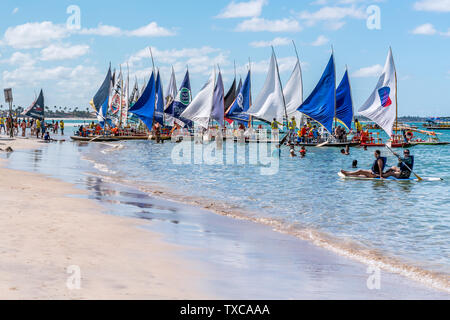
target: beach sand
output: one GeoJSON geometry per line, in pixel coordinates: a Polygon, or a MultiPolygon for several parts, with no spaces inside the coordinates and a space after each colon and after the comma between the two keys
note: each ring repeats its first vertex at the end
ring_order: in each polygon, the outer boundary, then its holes
{"type": "MultiPolygon", "coordinates": [[[[66,183],[40,175],[0,168],[0,298],[5,299],[172,299],[207,298],[195,289],[195,284],[188,281],[195,278],[195,272],[186,261],[174,255],[180,249],[173,245],[163,243],[158,235],[138,228],[139,220],[118,217],[101,214],[102,210],[94,201],[67,196],[78,195],[83,192],[66,183]],[[81,290],[70,290],[67,286],[68,278],[74,275],[71,266],[79,266],[81,273],[81,290]]],[[[13,142],[2,141],[3,147],[10,146],[15,150],[43,147],[34,140],[24,140],[20,139],[13,142]]]]}
{"type": "Polygon", "coordinates": [[[4,299],[448,299],[448,294],[427,287],[401,276],[382,271],[380,290],[368,289],[368,266],[336,254],[293,236],[274,231],[269,226],[222,216],[195,206],[170,201],[90,174],[85,168],[69,168],[68,157],[78,163],[77,154],[70,154],[70,142],[46,145],[31,139],[19,139],[13,142],[0,140],[2,150],[9,145],[16,151],[0,162],[3,167],[14,165],[14,170],[0,167],[0,297],[4,299]],[[81,274],[80,290],[68,288],[67,283],[75,275],[67,273],[79,267],[81,274]],[[35,152],[37,147],[49,152],[39,152],[41,158],[37,162],[35,152]],[[61,147],[66,158],[61,160],[61,147]],[[65,167],[61,172],[54,168],[65,167]],[[57,179],[75,183],[70,184],[57,179]]]}

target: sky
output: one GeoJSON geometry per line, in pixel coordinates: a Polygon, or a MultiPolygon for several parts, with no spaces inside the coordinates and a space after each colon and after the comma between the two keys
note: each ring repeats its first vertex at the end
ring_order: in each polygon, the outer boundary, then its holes
{"type": "Polygon", "coordinates": [[[296,42],[302,66],[305,99],[318,82],[334,47],[338,84],[348,66],[355,110],[359,109],[372,92],[382,71],[389,48],[392,47],[398,75],[399,115],[437,116],[450,116],[450,0],[324,0],[176,1],[104,1],[66,0],[48,1],[2,0],[0,19],[0,88],[12,87],[15,105],[28,107],[43,88],[47,107],[62,106],[86,109],[105,77],[109,64],[130,74],[132,81],[137,77],[140,86],[149,78],[152,68],[149,46],[166,87],[169,81],[171,66],[175,69],[178,87],[188,66],[194,96],[203,85],[216,64],[224,75],[225,86],[229,87],[234,78],[234,62],[237,66],[237,76],[245,78],[250,58],[252,74],[252,94],[255,98],[263,85],[268,69],[272,44],[275,48],[283,83],[288,80],[297,60],[292,40],[296,42]]]}

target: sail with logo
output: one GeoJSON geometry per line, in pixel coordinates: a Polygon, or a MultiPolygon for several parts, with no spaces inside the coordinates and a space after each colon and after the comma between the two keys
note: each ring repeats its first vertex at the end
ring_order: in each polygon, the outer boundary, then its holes
{"type": "Polygon", "coordinates": [[[241,123],[248,126],[249,120],[250,122],[250,117],[247,112],[251,106],[251,71],[249,70],[246,78],[244,82],[240,87],[239,92],[235,100],[226,113],[226,118],[241,123]]]}
{"type": "Polygon", "coordinates": [[[188,119],[181,117],[182,113],[188,108],[192,100],[190,80],[189,74],[189,70],[187,70],[183,81],[174,101],[172,105],[167,108],[165,112],[173,117],[178,120],[177,122],[181,125],[191,128],[193,127],[193,122],[188,119]]]}
{"type": "Polygon", "coordinates": [[[358,113],[370,119],[376,123],[387,133],[390,138],[393,134],[393,128],[396,120],[397,108],[397,102],[394,98],[396,95],[396,86],[397,78],[395,65],[391,48],[390,48],[382,75],[381,75],[374,91],[364,105],[360,109],[358,113]]]}
{"type": "Polygon", "coordinates": [[[45,114],[44,99],[43,91],[42,88],[38,97],[29,108],[26,109],[22,114],[23,116],[30,117],[36,119],[42,120],[45,118],[45,114]]]}

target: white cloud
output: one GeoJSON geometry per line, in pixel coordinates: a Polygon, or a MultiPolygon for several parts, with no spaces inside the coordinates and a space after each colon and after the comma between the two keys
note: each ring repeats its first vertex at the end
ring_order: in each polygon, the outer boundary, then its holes
{"type": "Polygon", "coordinates": [[[320,35],[315,41],[310,44],[313,46],[322,46],[328,43],[329,41],[330,40],[326,37],[322,35],[320,35]]]}
{"type": "Polygon", "coordinates": [[[66,45],[51,45],[41,50],[41,60],[45,61],[58,60],[63,60],[74,59],[87,54],[90,48],[88,45],[72,45],[74,46],[66,45]]]}
{"type": "Polygon", "coordinates": [[[367,15],[363,9],[364,8],[356,8],[355,6],[349,7],[341,7],[333,6],[335,7],[326,6],[314,12],[307,11],[303,11],[297,14],[302,21],[303,19],[308,26],[313,26],[320,22],[325,23],[326,27],[333,30],[337,30],[341,28],[345,25],[345,19],[349,18],[356,19],[365,19],[367,15]]]}
{"type": "Polygon", "coordinates": [[[97,26],[99,27],[84,29],[80,30],[80,34],[87,35],[112,36],[118,36],[122,34],[122,30],[120,28],[112,26],[104,25],[101,24],[97,26]]]}
{"type": "Polygon", "coordinates": [[[415,28],[412,32],[413,34],[418,35],[433,35],[437,33],[437,32],[433,25],[429,23],[426,23],[415,28]]]}
{"type": "Polygon", "coordinates": [[[19,52],[14,52],[9,59],[1,61],[12,65],[27,66],[31,66],[35,64],[35,61],[31,55],[32,54],[19,52]]]}
{"type": "Polygon", "coordinates": [[[291,42],[291,40],[287,38],[282,38],[278,37],[270,41],[257,41],[250,43],[250,46],[257,48],[269,47],[274,46],[282,46],[289,45],[291,42]]]}
{"type": "Polygon", "coordinates": [[[100,24],[97,28],[83,29],[79,33],[86,35],[111,36],[118,36],[141,37],[160,37],[171,36],[175,35],[175,32],[159,26],[156,22],[152,22],[147,25],[134,30],[123,30],[119,28],[114,26],[104,25],[100,24]]]}
{"type": "Polygon", "coordinates": [[[22,49],[41,48],[51,43],[55,40],[58,40],[67,37],[69,33],[65,26],[60,25],[56,25],[49,21],[45,21],[40,23],[28,23],[8,28],[4,35],[4,43],[16,49],[22,49]]]}
{"type": "Polygon", "coordinates": [[[376,77],[380,76],[383,71],[384,67],[378,64],[376,65],[371,66],[363,68],[362,68],[356,71],[351,75],[356,78],[372,77],[376,77]]]}
{"type": "Polygon", "coordinates": [[[17,7],[13,9],[12,14],[14,14],[18,13],[19,9],[18,7],[17,7]]]}
{"type": "Polygon", "coordinates": [[[237,2],[233,1],[215,18],[244,18],[259,17],[261,14],[263,6],[269,2],[266,0],[252,0],[254,1],[242,2],[237,2]]]}
{"type": "Polygon", "coordinates": [[[421,0],[414,3],[414,9],[418,11],[422,11],[443,12],[450,12],[450,0],[421,0]]]}
{"type": "Polygon", "coordinates": [[[241,32],[249,31],[252,32],[298,32],[302,30],[301,26],[297,20],[291,18],[287,18],[280,20],[269,20],[262,18],[251,18],[253,19],[246,20],[242,22],[237,26],[236,31],[241,32]]]}

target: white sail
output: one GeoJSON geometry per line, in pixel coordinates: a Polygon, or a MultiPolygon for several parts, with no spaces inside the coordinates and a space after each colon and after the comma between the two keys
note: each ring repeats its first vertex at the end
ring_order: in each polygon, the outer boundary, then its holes
{"type": "Polygon", "coordinates": [[[301,68],[300,61],[297,60],[295,67],[289,80],[284,88],[284,94],[286,105],[287,114],[289,118],[295,117],[298,128],[303,124],[304,115],[300,112],[296,110],[302,105],[303,101],[303,92],[302,73],[301,68]]]}
{"type": "Polygon", "coordinates": [[[262,90],[253,104],[249,109],[247,113],[253,116],[270,122],[275,119],[282,124],[285,114],[285,107],[283,93],[279,75],[275,53],[273,51],[271,59],[269,70],[264,86],[262,90]]]}
{"type": "Polygon", "coordinates": [[[368,118],[375,122],[387,133],[389,137],[393,135],[393,128],[396,118],[397,103],[396,98],[396,71],[391,48],[390,48],[383,72],[373,93],[366,102],[359,110],[359,114],[368,118]]]}
{"type": "MultiPolygon", "coordinates": [[[[177,87],[175,74],[173,66],[172,68],[172,72],[170,80],[167,89],[166,93],[165,106],[165,110],[170,107],[177,95],[177,87]]],[[[168,125],[173,126],[175,122],[176,119],[171,116],[167,114],[165,114],[165,121],[166,121],[168,125]]]]}
{"type": "Polygon", "coordinates": [[[181,115],[182,118],[186,118],[203,127],[207,129],[209,127],[209,123],[211,116],[215,86],[215,75],[213,71],[208,81],[197,95],[190,104],[184,111],[181,115]]]}

